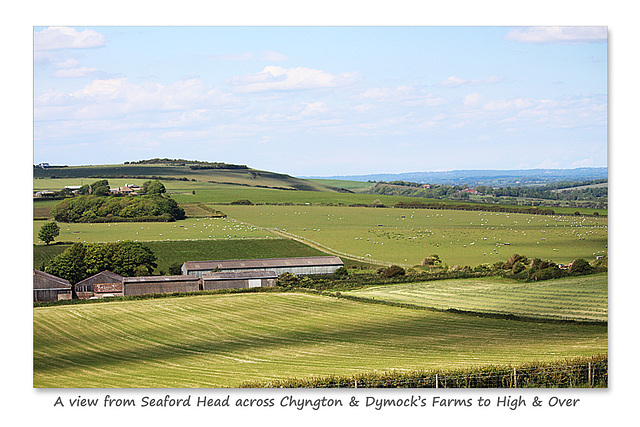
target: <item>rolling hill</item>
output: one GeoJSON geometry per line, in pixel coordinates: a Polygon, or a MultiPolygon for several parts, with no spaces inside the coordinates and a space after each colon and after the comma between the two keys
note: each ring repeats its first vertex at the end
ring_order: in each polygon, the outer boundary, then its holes
{"type": "Polygon", "coordinates": [[[333,187],[283,174],[255,169],[242,165],[174,159],[152,159],[116,165],[58,166],[39,167],[34,165],[34,178],[155,178],[165,180],[177,180],[206,182],[220,184],[231,184],[250,187],[269,188],[288,190],[317,191],[337,191],[333,187]]]}

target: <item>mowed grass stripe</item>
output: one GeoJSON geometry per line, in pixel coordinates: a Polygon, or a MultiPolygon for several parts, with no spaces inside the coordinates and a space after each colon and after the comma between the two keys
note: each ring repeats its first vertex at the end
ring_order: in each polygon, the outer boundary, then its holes
{"type": "Polygon", "coordinates": [[[606,321],[608,314],[608,295],[607,274],[594,275],[525,283],[501,278],[461,279],[383,286],[378,286],[347,292],[345,294],[399,303],[404,303],[439,309],[455,309],[468,311],[518,315],[557,319],[563,319],[587,321],[606,321]]]}
{"type": "Polygon", "coordinates": [[[607,353],[606,326],[521,322],[366,304],[307,294],[268,294],[207,295],[157,300],[111,302],[104,304],[34,308],[34,386],[40,387],[235,387],[245,381],[334,374],[343,375],[376,370],[446,368],[488,364],[510,364],[607,353]]]}

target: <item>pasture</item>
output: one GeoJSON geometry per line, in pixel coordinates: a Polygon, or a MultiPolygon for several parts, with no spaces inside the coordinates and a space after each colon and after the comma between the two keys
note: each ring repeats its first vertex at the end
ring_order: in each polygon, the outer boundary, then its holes
{"type": "Polygon", "coordinates": [[[399,303],[403,303],[444,310],[453,309],[466,311],[543,318],[583,321],[607,321],[608,309],[608,290],[607,273],[573,277],[529,283],[497,277],[466,279],[440,280],[428,282],[380,286],[375,286],[342,293],[349,295],[399,303]]]}
{"type": "Polygon", "coordinates": [[[608,219],[600,217],[531,215],[524,214],[446,210],[377,208],[327,206],[230,206],[219,207],[229,216],[252,226],[288,233],[331,249],[367,261],[378,260],[382,262],[408,266],[417,265],[428,255],[438,254],[441,260],[448,265],[470,266],[507,260],[515,252],[532,258],[550,259],[559,263],[568,263],[578,258],[591,260],[607,251],[608,219]]]}
{"type": "MultiPolygon", "coordinates": [[[[220,240],[163,241],[144,242],[157,257],[157,266],[156,272],[169,272],[169,267],[177,263],[181,265],[184,261],[204,260],[271,258],[310,256],[321,256],[326,254],[296,241],[289,239],[224,239],[220,240]]],[[[41,245],[34,246],[33,265],[40,270],[45,266],[56,256],[62,252],[71,245],[62,244],[45,246],[41,245]]]]}
{"type": "MultiPolygon", "coordinates": [[[[247,239],[276,237],[273,233],[226,218],[194,218],[173,222],[133,222],[111,223],[59,223],[60,234],[55,241],[91,243],[104,242],[114,242],[123,240],[144,241],[174,241],[220,239],[247,239]]],[[[43,244],[38,239],[38,231],[45,222],[37,220],[32,223],[34,227],[33,244],[43,244]]]]}
{"type": "Polygon", "coordinates": [[[555,361],[570,357],[590,356],[607,352],[607,326],[571,323],[523,322],[369,304],[304,293],[258,293],[249,294],[210,295],[36,308],[33,314],[34,364],[34,388],[162,388],[235,387],[246,381],[269,381],[294,377],[355,374],[374,371],[467,368],[489,364],[505,365],[555,361]]]}

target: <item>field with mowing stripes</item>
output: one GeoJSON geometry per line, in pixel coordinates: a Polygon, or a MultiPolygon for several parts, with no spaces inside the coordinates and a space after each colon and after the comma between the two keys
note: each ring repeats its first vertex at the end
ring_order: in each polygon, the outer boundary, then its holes
{"type": "Polygon", "coordinates": [[[496,277],[469,279],[442,280],[423,283],[414,283],[371,287],[343,293],[343,294],[399,303],[403,303],[445,310],[452,309],[477,312],[503,314],[511,314],[519,316],[584,321],[607,321],[607,312],[608,290],[606,274],[591,275],[527,283],[496,277]]]}
{"type": "Polygon", "coordinates": [[[212,295],[34,308],[34,386],[39,388],[56,387],[74,388],[97,387],[155,388],[164,387],[236,387],[245,381],[259,381],[330,374],[347,375],[378,370],[448,368],[465,368],[489,364],[517,364],[607,353],[607,326],[573,323],[523,322],[369,304],[303,293],[258,293],[251,294],[212,295]]]}

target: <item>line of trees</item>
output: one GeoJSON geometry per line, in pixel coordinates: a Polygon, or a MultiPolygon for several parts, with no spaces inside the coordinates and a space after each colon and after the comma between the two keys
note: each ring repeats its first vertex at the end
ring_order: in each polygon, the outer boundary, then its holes
{"type": "MultiPolygon", "coordinates": [[[[546,184],[541,186],[523,186],[493,187],[479,184],[475,189],[479,194],[499,198],[504,197],[567,201],[583,201],[608,202],[608,187],[586,187],[592,185],[606,183],[606,180],[596,180],[576,182],[570,182],[566,181],[546,184]],[[560,189],[572,189],[565,192],[560,189]],[[585,188],[575,188],[584,186],[585,188]]],[[[436,184],[428,185],[413,182],[397,181],[386,182],[380,181],[367,192],[374,194],[391,195],[440,199],[451,199],[462,200],[469,199],[469,194],[462,190],[469,189],[469,185],[440,185],[436,184]]]]}
{"type": "Polygon", "coordinates": [[[54,258],[45,268],[46,272],[67,280],[72,284],[74,284],[102,271],[107,270],[123,276],[144,276],[151,275],[157,266],[157,258],[150,248],[139,242],[127,241],[101,244],[95,243],[76,243],[54,258]]]}

